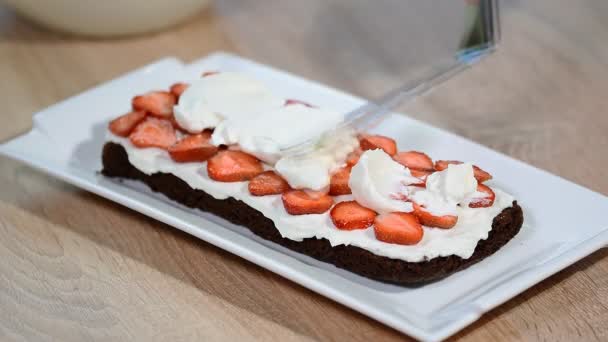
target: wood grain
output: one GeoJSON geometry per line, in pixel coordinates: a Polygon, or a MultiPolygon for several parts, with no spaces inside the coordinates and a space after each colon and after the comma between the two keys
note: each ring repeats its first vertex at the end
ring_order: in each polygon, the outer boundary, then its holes
{"type": "MultiPolygon", "coordinates": [[[[279,340],[283,341],[326,340],[398,340],[407,338],[397,332],[228,253],[139,214],[54,179],[14,161],[0,157],[0,340],[279,340]]],[[[604,194],[608,194],[608,114],[605,107],[608,84],[608,20],[608,3],[600,1],[504,0],[503,41],[499,52],[465,73],[454,78],[429,95],[403,109],[422,120],[447,129],[604,194]]],[[[116,40],[91,40],[48,32],[0,7],[0,91],[3,105],[0,139],[10,138],[30,128],[32,112],[170,53],[188,61],[216,50],[227,50],[277,65],[350,91],[364,92],[374,85],[392,81],[390,71],[365,54],[345,56],[346,69],[323,61],[325,54],[312,59],[298,52],[311,42],[299,40],[277,6],[266,11],[251,7],[253,2],[218,0],[213,8],[197,16],[195,20],[159,34],[116,40]],[[358,79],[351,70],[363,66],[377,73],[358,79]],[[274,25],[285,25],[279,33],[269,29],[274,25]]],[[[453,338],[468,341],[507,340],[608,340],[608,250],[601,250],[494,310],[453,338]]],[[[311,10],[318,2],[289,2],[300,10],[311,10]]]]}

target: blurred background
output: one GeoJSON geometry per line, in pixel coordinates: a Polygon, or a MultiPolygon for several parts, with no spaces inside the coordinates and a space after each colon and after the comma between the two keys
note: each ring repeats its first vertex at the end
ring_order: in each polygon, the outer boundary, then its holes
{"type": "MultiPolygon", "coordinates": [[[[465,46],[489,39],[478,34],[479,24],[476,20],[479,0],[459,0],[436,2],[416,0],[318,0],[296,1],[264,0],[132,0],[126,1],[60,0],[49,2],[30,0],[1,0],[0,5],[0,75],[5,80],[0,86],[5,102],[3,117],[13,124],[0,127],[0,140],[28,130],[30,113],[164,56],[175,56],[187,62],[219,50],[227,51],[292,72],[366,98],[373,98],[401,84],[421,69],[454,54],[465,46]]],[[[608,35],[608,2],[596,0],[569,1],[565,0],[505,0],[501,2],[502,40],[498,52],[440,86],[430,94],[399,109],[413,116],[555,172],[569,172],[555,158],[600,159],[608,164],[608,153],[601,156],[583,147],[591,145],[608,149],[605,133],[608,128],[607,115],[600,115],[605,105],[600,100],[608,87],[608,46],[602,43],[608,35]],[[560,144],[564,139],[577,143],[560,144]]],[[[570,174],[579,182],[589,186],[586,177],[570,174]]],[[[604,189],[608,189],[608,180],[602,180],[604,189]]]]}
{"type": "MultiPolygon", "coordinates": [[[[4,0],[8,7],[41,28],[65,33],[63,38],[81,41],[85,39],[122,39],[132,41],[175,31],[174,25],[180,25],[184,28],[205,22],[216,22],[217,33],[200,27],[198,39],[187,38],[182,41],[183,47],[197,50],[206,45],[208,39],[220,39],[224,45],[218,48],[235,51],[259,61],[350,91],[360,96],[375,98],[401,85],[435,65],[455,56],[458,51],[491,44],[496,35],[492,13],[495,1],[461,0],[434,2],[415,0],[318,0],[296,1],[264,0],[253,1],[233,0],[151,0],[106,1],[84,0],[60,0],[49,2],[33,0],[4,0]]],[[[159,50],[160,56],[175,54],[170,50],[159,50]]],[[[174,36],[176,45],[182,37],[174,36]]]]}

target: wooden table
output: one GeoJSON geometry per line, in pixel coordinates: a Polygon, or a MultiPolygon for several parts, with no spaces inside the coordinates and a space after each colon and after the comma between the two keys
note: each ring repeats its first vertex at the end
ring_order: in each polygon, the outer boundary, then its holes
{"type": "MultiPolygon", "coordinates": [[[[352,340],[357,341],[400,340],[403,335],[239,258],[135,212],[47,176],[20,163],[0,157],[0,339],[53,340],[125,339],[194,340],[352,340]]],[[[608,114],[606,108],[608,81],[608,3],[604,1],[504,0],[502,50],[473,68],[442,85],[438,90],[404,109],[414,116],[608,195],[608,114]]],[[[312,63],[288,49],[270,50],[264,46],[275,39],[290,39],[289,32],[274,37],[263,30],[267,22],[254,22],[236,1],[218,1],[212,9],[201,14],[188,23],[159,34],[118,40],[93,40],[69,37],[35,27],[6,9],[0,9],[0,92],[2,100],[0,140],[28,130],[31,114],[51,104],[169,53],[189,61],[221,48],[274,64],[289,63],[294,70],[353,91],[364,89],[371,83],[324,72],[325,66],[312,63]]],[[[482,342],[495,339],[608,340],[608,250],[604,249],[546,280],[489,313],[455,338],[482,342]]],[[[286,20],[276,15],[267,15],[268,22],[286,20]]]]}

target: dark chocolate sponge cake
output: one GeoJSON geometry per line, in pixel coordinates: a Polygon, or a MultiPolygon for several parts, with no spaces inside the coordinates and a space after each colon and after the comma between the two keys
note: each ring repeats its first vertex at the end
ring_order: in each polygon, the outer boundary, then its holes
{"type": "Polygon", "coordinates": [[[466,260],[457,256],[439,257],[423,262],[411,262],[380,256],[358,247],[341,245],[332,247],[327,239],[307,238],[300,242],[281,237],[273,222],[258,211],[238,200],[231,198],[219,200],[200,190],[193,189],[185,182],[171,174],[161,173],[146,175],[130,164],[126,151],[120,144],[109,142],[104,146],[102,159],[103,163],[102,173],[109,177],[138,180],[146,184],[154,191],[162,193],[171,199],[187,206],[212,213],[250,230],[258,236],[317,259],[372,279],[399,284],[413,284],[437,280],[454,273],[482,260],[497,251],[518,233],[523,223],[523,212],[515,201],[511,207],[505,209],[493,219],[492,229],[487,239],[479,241],[472,256],[466,260]]]}

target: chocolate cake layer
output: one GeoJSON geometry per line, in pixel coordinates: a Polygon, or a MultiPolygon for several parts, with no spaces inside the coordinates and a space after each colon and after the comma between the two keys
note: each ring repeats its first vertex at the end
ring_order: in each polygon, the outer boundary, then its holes
{"type": "Polygon", "coordinates": [[[478,262],[496,252],[518,233],[523,223],[522,209],[514,201],[512,207],[505,209],[494,218],[492,228],[487,239],[479,242],[472,256],[466,260],[457,256],[439,257],[423,262],[411,262],[380,256],[358,247],[341,245],[332,247],[327,239],[307,238],[300,242],[282,237],[272,221],[261,213],[241,201],[231,198],[219,200],[200,190],[193,189],[184,181],[171,174],[161,173],[146,175],[130,164],[126,151],[121,145],[107,142],[103,149],[103,176],[137,180],[144,182],[154,191],[162,193],[171,199],[189,207],[212,213],[250,230],[258,236],[322,261],[375,280],[400,284],[414,284],[438,280],[478,262]]]}

